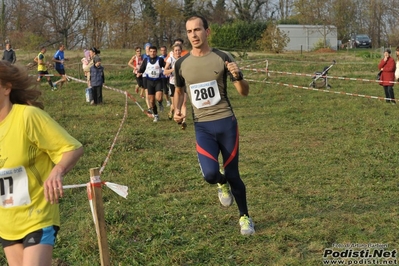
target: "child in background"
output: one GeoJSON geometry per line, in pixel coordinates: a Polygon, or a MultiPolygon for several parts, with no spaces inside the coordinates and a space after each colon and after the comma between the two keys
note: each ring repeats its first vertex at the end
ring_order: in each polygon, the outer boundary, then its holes
{"type": "Polygon", "coordinates": [[[84,56],[87,60],[89,62],[91,58],[90,57],[90,50],[88,49],[84,49],[84,56]]]}
{"type": "MultiPolygon", "coordinates": [[[[85,49],[85,57],[81,58],[82,68],[84,72],[84,76],[85,76],[87,80],[88,71],[85,71],[85,67],[87,69],[89,62],[89,61],[86,57],[86,51],[89,51],[85,49]]],[[[87,87],[85,91],[86,97],[86,102],[91,102],[92,100],[92,89],[90,87],[89,81],[87,81],[87,87]]],[[[89,58],[90,60],[90,55],[89,58]]]]}
{"type": "MultiPolygon", "coordinates": [[[[81,60],[83,71],[85,68],[86,67],[87,67],[89,63],[89,59],[88,61],[86,57],[83,57],[81,60]]],[[[85,77],[87,76],[87,72],[85,70],[84,73],[85,77]]]]}
{"type": "Polygon", "coordinates": [[[105,80],[104,75],[104,69],[101,64],[101,60],[99,56],[95,56],[93,60],[93,66],[91,66],[90,71],[90,82],[92,90],[92,94],[93,100],[91,101],[91,105],[93,105],[102,104],[103,100],[102,92],[102,88],[105,80]]]}

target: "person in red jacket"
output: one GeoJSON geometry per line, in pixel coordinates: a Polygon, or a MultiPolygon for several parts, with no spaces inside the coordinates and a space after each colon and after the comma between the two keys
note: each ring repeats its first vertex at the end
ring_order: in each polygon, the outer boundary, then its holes
{"type": "Polygon", "coordinates": [[[395,60],[389,55],[391,55],[391,51],[390,49],[386,49],[384,53],[384,57],[380,62],[378,65],[379,70],[381,71],[381,75],[379,84],[384,87],[386,102],[396,103],[394,95],[394,91],[393,89],[395,78],[395,73],[396,67],[395,60]]]}

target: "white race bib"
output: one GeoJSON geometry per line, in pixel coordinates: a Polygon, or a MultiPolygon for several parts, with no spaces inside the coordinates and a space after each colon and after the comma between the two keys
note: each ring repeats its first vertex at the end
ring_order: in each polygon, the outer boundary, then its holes
{"type": "Polygon", "coordinates": [[[162,70],[159,64],[159,63],[158,59],[157,62],[154,64],[150,64],[149,60],[147,63],[146,71],[147,77],[151,78],[156,79],[160,78],[161,72],[162,70]]]}
{"type": "Polygon", "coordinates": [[[197,109],[204,108],[216,105],[221,99],[221,98],[218,86],[216,80],[212,80],[214,81],[202,82],[204,83],[198,83],[190,85],[190,89],[191,99],[192,103],[197,109]]]}
{"type": "Polygon", "coordinates": [[[155,66],[151,66],[147,72],[147,76],[151,78],[159,78],[161,73],[161,70],[158,66],[158,68],[155,66]]]}
{"type": "Polygon", "coordinates": [[[22,165],[20,167],[8,169],[4,169],[0,170],[0,206],[7,208],[25,205],[30,204],[31,200],[29,195],[28,182],[28,177],[25,169],[22,165]]]}

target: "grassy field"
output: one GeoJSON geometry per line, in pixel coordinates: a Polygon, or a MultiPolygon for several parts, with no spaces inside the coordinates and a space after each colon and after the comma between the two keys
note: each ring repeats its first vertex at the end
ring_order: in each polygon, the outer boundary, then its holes
{"type": "MultiPolygon", "coordinates": [[[[246,184],[249,210],[256,224],[256,234],[246,238],[239,234],[237,205],[224,209],[217,200],[217,189],[203,181],[196,158],[194,135],[191,116],[184,132],[162,112],[160,122],[155,123],[141,112],[134,102],[120,93],[104,89],[104,106],[92,107],[85,102],[85,84],[71,81],[61,90],[52,92],[43,80],[41,86],[46,110],[75,137],[84,144],[85,154],[65,180],[65,185],[89,183],[89,169],[102,166],[122,121],[127,106],[127,118],[100,179],[128,186],[129,194],[126,200],[104,186],[103,193],[106,224],[112,265],[307,265],[324,265],[323,253],[328,249],[334,252],[374,250],[376,244],[387,251],[398,249],[398,173],[399,111],[397,105],[387,104],[383,100],[348,95],[352,93],[383,97],[383,89],[375,82],[341,79],[329,79],[332,88],[328,91],[305,89],[312,80],[310,76],[275,73],[279,71],[312,74],[337,61],[328,74],[339,77],[374,79],[380,57],[378,51],[360,50],[354,51],[341,51],[337,53],[289,53],[277,55],[251,54],[246,59],[236,58],[241,66],[263,70],[267,58],[271,74],[269,78],[261,71],[245,70],[245,76],[252,81],[249,97],[240,97],[230,82],[229,95],[240,126],[240,167],[242,178],[246,184]],[[351,243],[354,248],[342,248],[351,243]]],[[[100,265],[98,245],[85,189],[67,189],[61,203],[61,227],[54,253],[54,265],[71,266],[100,265]]],[[[106,85],[134,94],[133,76],[126,66],[133,51],[104,51],[100,52],[106,71],[106,85]]],[[[81,53],[66,51],[66,56],[71,58],[67,66],[67,74],[79,78],[82,74],[79,68],[81,53]]],[[[20,62],[26,65],[36,54],[32,52],[16,51],[20,62]]],[[[347,263],[360,265],[360,257],[347,259],[347,263]]],[[[392,254],[384,259],[372,258],[391,262],[396,258],[392,254]]],[[[6,264],[1,252],[0,265],[6,264]]],[[[145,106],[144,101],[137,96],[140,105],[145,106]]],[[[48,50],[48,57],[55,51],[48,50]]],[[[338,253],[337,259],[344,258],[338,253]]]]}

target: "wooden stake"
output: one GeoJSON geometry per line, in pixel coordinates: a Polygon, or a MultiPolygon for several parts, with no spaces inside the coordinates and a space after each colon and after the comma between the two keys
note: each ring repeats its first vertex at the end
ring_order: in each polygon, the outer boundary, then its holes
{"type": "Polygon", "coordinates": [[[102,186],[99,172],[99,168],[90,168],[90,181],[94,211],[95,225],[96,229],[101,261],[101,266],[110,266],[110,258],[106,232],[104,210],[102,196],[102,186]]]}

